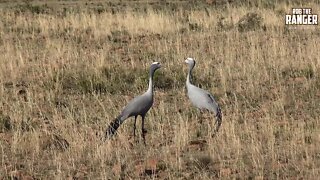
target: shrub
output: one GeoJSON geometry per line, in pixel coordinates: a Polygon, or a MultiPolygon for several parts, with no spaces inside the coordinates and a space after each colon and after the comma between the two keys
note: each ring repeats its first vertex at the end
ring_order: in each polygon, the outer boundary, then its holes
{"type": "Polygon", "coordinates": [[[9,131],[12,129],[12,126],[11,122],[12,124],[10,117],[6,115],[0,114],[0,132],[4,132],[9,131]]]}
{"type": "Polygon", "coordinates": [[[260,15],[256,13],[248,13],[238,21],[237,26],[238,24],[238,29],[240,32],[253,31],[261,28],[262,24],[262,19],[261,15],[260,15]]]}

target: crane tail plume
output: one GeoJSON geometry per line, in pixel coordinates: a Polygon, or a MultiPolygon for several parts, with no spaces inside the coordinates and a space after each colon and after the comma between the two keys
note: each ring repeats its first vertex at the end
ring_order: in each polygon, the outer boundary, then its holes
{"type": "Polygon", "coordinates": [[[110,139],[116,132],[118,128],[119,128],[122,122],[121,121],[121,116],[119,115],[118,117],[111,122],[107,128],[106,133],[106,139],[110,139]]]}

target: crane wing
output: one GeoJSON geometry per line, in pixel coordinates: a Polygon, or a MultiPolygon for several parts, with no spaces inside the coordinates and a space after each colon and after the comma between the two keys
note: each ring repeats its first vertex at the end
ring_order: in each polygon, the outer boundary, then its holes
{"type": "Polygon", "coordinates": [[[207,93],[208,99],[207,97],[208,103],[213,104],[215,104],[216,103],[214,97],[209,93],[207,93]]]}

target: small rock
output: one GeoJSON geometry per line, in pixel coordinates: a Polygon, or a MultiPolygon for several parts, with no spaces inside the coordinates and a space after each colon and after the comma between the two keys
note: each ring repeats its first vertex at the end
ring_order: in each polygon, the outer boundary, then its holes
{"type": "Polygon", "coordinates": [[[112,171],[114,175],[119,176],[121,172],[121,164],[117,163],[119,164],[115,164],[112,168],[112,171]]]}
{"type": "Polygon", "coordinates": [[[224,168],[220,169],[220,177],[227,177],[231,175],[232,173],[231,169],[229,168],[224,168]]]}
{"type": "Polygon", "coordinates": [[[154,158],[151,158],[147,160],[146,165],[146,166],[145,170],[147,171],[151,171],[153,175],[155,172],[156,174],[157,168],[158,160],[154,158]]]}

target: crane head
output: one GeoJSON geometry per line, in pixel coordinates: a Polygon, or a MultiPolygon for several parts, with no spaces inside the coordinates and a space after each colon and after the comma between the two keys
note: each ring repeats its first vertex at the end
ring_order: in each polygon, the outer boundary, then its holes
{"type": "Polygon", "coordinates": [[[188,57],[185,61],[185,63],[189,64],[189,66],[193,68],[195,65],[195,60],[192,58],[188,57]]]}
{"type": "Polygon", "coordinates": [[[161,68],[161,64],[158,62],[153,62],[150,67],[150,70],[154,72],[156,70],[160,68],[161,68]]]}

